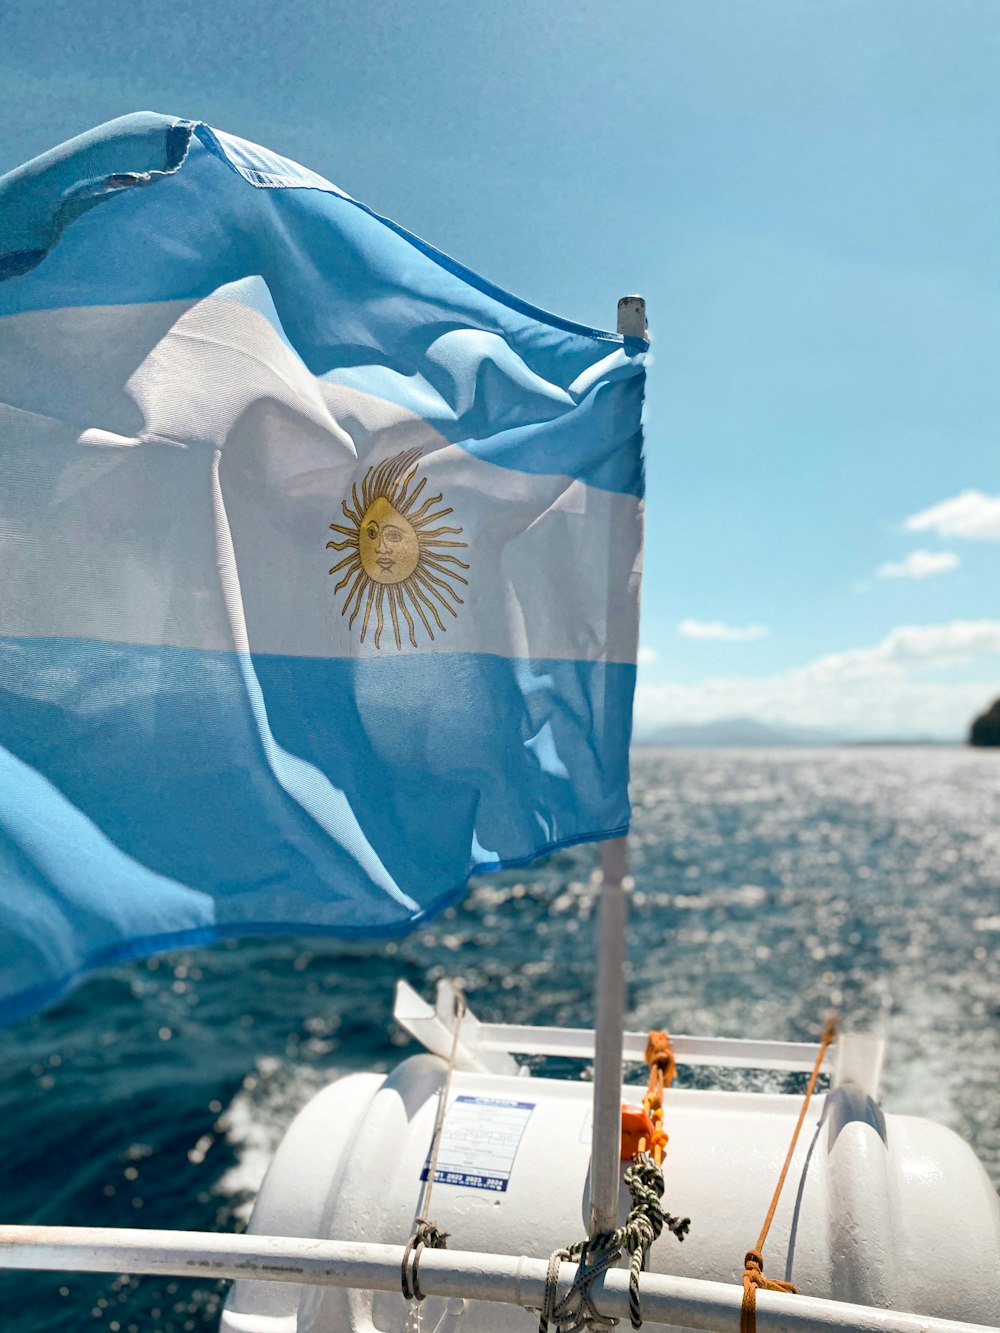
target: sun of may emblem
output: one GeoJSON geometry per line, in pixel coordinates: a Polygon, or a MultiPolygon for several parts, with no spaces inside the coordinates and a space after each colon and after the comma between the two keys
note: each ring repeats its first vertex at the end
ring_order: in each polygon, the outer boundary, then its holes
{"type": "Polygon", "coordinates": [[[449,539],[461,535],[462,528],[430,525],[452,513],[452,508],[434,508],[443,501],[441,493],[426,499],[418,509],[414,508],[426,485],[426,477],[415,483],[421,450],[415,449],[396,455],[367,470],[359,497],[357,485],[352,485],[351,504],[342,500],[342,511],[351,526],[330,523],[330,528],[344,539],[327,541],[327,548],[349,553],[328,571],[331,575],[344,571],[333,592],[346,589],[341,615],[350,613],[349,628],[363,610],[360,638],[364,643],[374,609],[376,620],[373,645],[380,649],[387,608],[391,621],[397,650],[402,647],[400,620],[404,621],[411,645],[417,647],[414,612],[432,641],[435,636],[431,621],[444,633],[440,609],[456,617],[456,607],[464,603],[452,584],[469,584],[459,571],[470,567],[448,550],[468,547],[464,541],[449,539]]]}

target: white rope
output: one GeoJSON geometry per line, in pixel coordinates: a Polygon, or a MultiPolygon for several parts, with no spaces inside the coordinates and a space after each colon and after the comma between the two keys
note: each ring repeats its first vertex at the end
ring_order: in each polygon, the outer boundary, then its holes
{"type": "Polygon", "coordinates": [[[429,1217],[431,1195],[436,1172],[444,1122],[456,1056],[461,1024],[466,1008],[464,994],[456,987],[454,993],[454,1010],[452,1042],[443,1086],[441,1091],[432,1139],[429,1167],[422,1185],[414,1230],[404,1250],[401,1268],[401,1288],[404,1299],[412,1303],[420,1303],[425,1297],[419,1286],[419,1261],[424,1248],[440,1249],[447,1248],[448,1233],[442,1233],[429,1217]]]}

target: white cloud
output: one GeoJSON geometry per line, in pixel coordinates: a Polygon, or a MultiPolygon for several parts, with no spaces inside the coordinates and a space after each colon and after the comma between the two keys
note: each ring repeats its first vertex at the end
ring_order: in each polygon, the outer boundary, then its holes
{"type": "Polygon", "coordinates": [[[877,571],[877,577],[883,579],[899,579],[920,580],[956,569],[960,563],[959,557],[952,552],[932,552],[924,550],[917,550],[908,554],[901,562],[885,562],[877,571]]]}
{"type": "Polygon", "coordinates": [[[822,664],[828,664],[837,671],[847,663],[865,664],[873,669],[898,669],[908,663],[919,662],[952,666],[979,656],[1000,653],[1000,620],[957,620],[945,623],[919,626],[899,626],[893,629],[876,645],[819,658],[810,667],[817,668],[822,664]]]}
{"type": "Polygon", "coordinates": [[[638,649],[637,662],[641,665],[649,665],[655,663],[658,659],[658,654],[656,650],[648,647],[643,646],[638,649]]]}
{"type": "Polygon", "coordinates": [[[977,490],[966,490],[958,495],[909,517],[904,524],[906,530],[912,532],[932,531],[943,536],[956,536],[971,539],[1000,541],[1000,496],[989,496],[977,490]]]}
{"type": "Polygon", "coordinates": [[[927,673],[962,665],[983,657],[1000,657],[1000,619],[896,627],[875,645],[822,656],[802,666],[767,677],[717,677],[690,684],[638,684],[636,695],[636,733],[639,738],[656,727],[681,722],[701,722],[736,716],[750,716],[767,723],[836,730],[851,736],[920,736],[955,738],[964,734],[970,719],[1000,692],[1000,661],[985,665],[980,681],[926,680],[927,673]]]}
{"type": "Polygon", "coordinates": [[[748,642],[766,637],[770,632],[768,627],[763,625],[731,626],[719,621],[700,621],[692,619],[684,619],[679,623],[678,633],[685,637],[700,640],[739,642],[748,642]]]}

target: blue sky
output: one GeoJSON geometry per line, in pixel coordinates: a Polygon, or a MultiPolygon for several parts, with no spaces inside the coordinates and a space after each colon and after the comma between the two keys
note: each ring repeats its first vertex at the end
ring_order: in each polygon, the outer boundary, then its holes
{"type": "Polygon", "coordinates": [[[648,394],[648,514],[643,649],[637,710],[638,726],[739,714],[865,734],[961,736],[970,715],[1000,691],[1000,374],[1000,8],[991,0],[479,0],[304,0],[283,7],[231,0],[153,5],[121,0],[6,0],[0,66],[4,120],[0,172],[93,124],[141,107],[201,119],[294,157],[520,296],[581,322],[611,326],[618,295],[637,290],[647,296],[655,353],[648,394]]]}

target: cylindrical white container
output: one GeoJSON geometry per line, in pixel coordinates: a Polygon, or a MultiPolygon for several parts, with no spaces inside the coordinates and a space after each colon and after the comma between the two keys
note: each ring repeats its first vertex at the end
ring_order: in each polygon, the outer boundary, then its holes
{"type": "MultiPolygon", "coordinates": [[[[764,1252],[766,1274],[795,1282],[802,1293],[1000,1327],[1000,1202],[977,1159],[965,1143],[943,1127],[911,1117],[884,1115],[849,1084],[814,1100],[764,1252]]],[[[544,1257],[586,1234],[592,1090],[588,1083],[455,1072],[429,1213],[455,1249],[544,1257]]],[[[278,1151],[253,1210],[251,1232],[404,1244],[413,1230],[445,1067],[435,1055],[417,1055],[388,1075],[356,1074],[329,1085],[296,1117],[278,1151]]],[[[670,1136],[665,1163],[665,1210],[692,1219],[683,1244],[665,1231],[651,1252],[652,1271],[740,1283],[745,1252],[756,1242],[799,1110],[798,1096],[671,1089],[665,1098],[665,1126],[670,1136]]],[[[238,1281],[232,1290],[221,1328],[228,1333],[401,1333],[407,1314],[402,1295],[238,1281]]],[[[461,1333],[498,1333],[529,1328],[524,1310],[470,1303],[461,1318],[461,1333]]],[[[449,1333],[458,1312],[429,1297],[423,1310],[426,1333],[449,1333]]],[[[630,1203],[622,1187],[622,1219],[630,1203]]],[[[626,1092],[639,1103],[643,1088],[626,1092]]]]}

